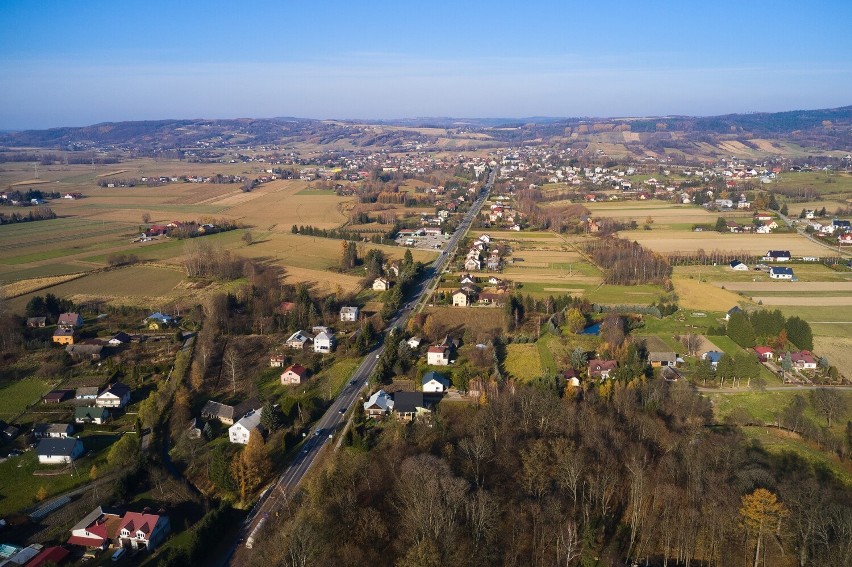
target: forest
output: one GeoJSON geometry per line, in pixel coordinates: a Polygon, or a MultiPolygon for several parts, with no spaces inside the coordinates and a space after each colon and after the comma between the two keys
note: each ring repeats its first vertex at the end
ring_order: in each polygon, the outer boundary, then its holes
{"type": "Polygon", "coordinates": [[[253,564],[297,566],[323,565],[430,566],[620,565],[625,564],[726,566],[849,565],[852,560],[852,502],[849,491],[829,473],[790,453],[770,454],[756,441],[748,441],[738,426],[712,426],[710,403],[685,383],[638,379],[595,389],[560,392],[547,386],[514,386],[491,392],[486,406],[442,404],[430,423],[364,422],[347,439],[350,445],[318,469],[266,536],[253,564]]]}

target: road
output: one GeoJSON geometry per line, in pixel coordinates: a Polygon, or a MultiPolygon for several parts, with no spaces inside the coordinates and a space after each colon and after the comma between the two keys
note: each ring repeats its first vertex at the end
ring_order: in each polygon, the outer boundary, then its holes
{"type": "MultiPolygon", "coordinates": [[[[241,535],[247,543],[252,543],[268,518],[274,518],[277,511],[311,468],[324,447],[329,444],[332,437],[345,422],[346,414],[354,403],[359,403],[384,349],[382,341],[375,349],[368,353],[363,361],[353,374],[350,381],[310,431],[299,452],[286,467],[272,487],[265,491],[246,519],[241,535]]],[[[492,170],[484,187],[449,240],[443,252],[424,271],[422,276],[410,292],[406,303],[388,323],[388,329],[403,328],[415,307],[426,297],[451,259],[458,244],[464,237],[478,214],[493,185],[496,173],[492,170]]],[[[237,548],[237,544],[220,564],[243,565],[250,550],[247,546],[237,548]]]]}
{"type": "Polygon", "coordinates": [[[782,220],[788,227],[796,229],[797,233],[808,239],[812,242],[830,250],[838,252],[842,256],[848,256],[851,252],[842,248],[843,247],[831,245],[823,241],[816,238],[804,230],[794,226],[791,220],[786,216],[778,212],[777,213],[782,220]]]}

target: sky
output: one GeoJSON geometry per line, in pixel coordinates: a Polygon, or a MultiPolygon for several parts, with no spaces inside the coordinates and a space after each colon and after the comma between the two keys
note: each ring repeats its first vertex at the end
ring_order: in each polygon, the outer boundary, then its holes
{"type": "Polygon", "coordinates": [[[467,0],[418,2],[367,0],[252,1],[0,0],[0,130],[86,125],[110,121],[180,118],[219,118],[291,116],[324,119],[386,119],[420,117],[605,117],[715,114],[838,107],[852,104],[852,2],[846,0],[652,1],[577,0],[512,2],[467,0]]]}

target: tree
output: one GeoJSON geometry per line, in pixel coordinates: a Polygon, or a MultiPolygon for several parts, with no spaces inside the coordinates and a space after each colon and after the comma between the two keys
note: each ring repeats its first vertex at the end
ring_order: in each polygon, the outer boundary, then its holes
{"type": "Polygon", "coordinates": [[[730,317],[727,328],[727,336],[739,345],[745,348],[750,348],[754,346],[756,341],[754,329],[746,313],[742,312],[734,312],[730,317]]]}
{"type": "Polygon", "coordinates": [[[248,444],[238,457],[233,460],[231,467],[231,472],[237,483],[241,499],[245,501],[251,492],[259,486],[269,473],[271,466],[263,438],[257,430],[251,433],[248,444]]]}
{"type": "Polygon", "coordinates": [[[690,333],[686,335],[681,337],[681,342],[687,351],[689,355],[694,356],[696,355],[698,350],[701,346],[702,342],[701,336],[690,333]]]}
{"type": "Polygon", "coordinates": [[[129,468],[138,460],[140,444],[138,437],[134,434],[124,434],[121,438],[112,445],[107,456],[107,461],[113,466],[120,469],[129,468]]]}
{"type": "Polygon", "coordinates": [[[97,467],[94,463],[89,471],[89,478],[92,482],[98,478],[98,471],[97,467]]]}
{"type": "Polygon", "coordinates": [[[785,505],[777,499],[775,494],[763,488],[759,488],[750,494],[742,497],[742,504],[739,511],[743,525],[749,532],[755,540],[754,567],[758,567],[764,539],[768,534],[780,532],[781,521],[790,514],[785,505]]]}
{"type": "Polygon", "coordinates": [[[715,225],[715,230],[718,232],[727,232],[727,225],[726,221],[724,217],[718,217],[716,222],[715,225]]]}
{"type": "Polygon", "coordinates": [[[813,350],[813,337],[812,330],[809,324],[799,317],[793,316],[786,320],[786,326],[787,336],[790,342],[794,343],[799,349],[806,350],[813,350]]]}
{"type": "Polygon", "coordinates": [[[144,213],[143,213],[141,217],[143,224],[147,224],[150,223],[151,217],[150,213],[146,212],[144,213]]]}
{"type": "Polygon", "coordinates": [[[700,380],[705,386],[708,379],[712,380],[714,375],[713,367],[711,361],[707,359],[701,359],[696,362],[695,371],[695,376],[696,380],[700,380]]]}
{"type": "Polygon", "coordinates": [[[241,240],[247,245],[245,246],[250,246],[253,242],[253,235],[251,231],[247,231],[242,235],[241,240]]]}
{"type": "Polygon", "coordinates": [[[816,411],[826,418],[827,422],[827,427],[831,428],[832,421],[835,417],[842,418],[846,411],[847,407],[846,399],[840,391],[828,388],[817,388],[811,392],[811,403],[816,411]]]}
{"type": "Polygon", "coordinates": [[[47,490],[42,484],[38,490],[36,494],[36,499],[40,502],[44,501],[47,498],[48,494],[47,490]]]}
{"type": "Polygon", "coordinates": [[[261,424],[270,432],[277,430],[280,426],[280,416],[278,410],[272,402],[271,400],[267,400],[263,405],[261,412],[261,424]]]}
{"type": "Polygon", "coordinates": [[[572,308],[566,313],[565,324],[572,333],[578,333],[584,329],[586,325],[586,318],[580,310],[576,308],[572,308]]]}
{"type": "Polygon", "coordinates": [[[782,215],[787,216],[789,211],[788,212],[788,208],[786,202],[781,206],[780,212],[782,215]]]}
{"type": "Polygon", "coordinates": [[[572,368],[576,370],[581,370],[585,368],[588,361],[588,357],[586,352],[582,347],[577,347],[569,353],[569,363],[572,368]]]}
{"type": "Polygon", "coordinates": [[[236,382],[241,377],[242,371],[242,366],[243,362],[239,353],[236,348],[229,346],[226,350],[222,361],[223,367],[227,376],[231,382],[233,392],[236,393],[236,382]]]}

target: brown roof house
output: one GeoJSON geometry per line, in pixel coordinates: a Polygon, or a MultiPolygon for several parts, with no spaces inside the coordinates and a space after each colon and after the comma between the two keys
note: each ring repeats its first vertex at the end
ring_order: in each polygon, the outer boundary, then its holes
{"type": "Polygon", "coordinates": [[[610,372],[616,369],[618,365],[617,361],[611,360],[593,359],[588,362],[587,369],[588,376],[591,378],[605,379],[610,377],[610,372]]]}
{"type": "Polygon", "coordinates": [[[297,363],[290,366],[281,374],[280,379],[282,385],[295,384],[301,384],[307,377],[308,373],[307,368],[297,363]]]}

